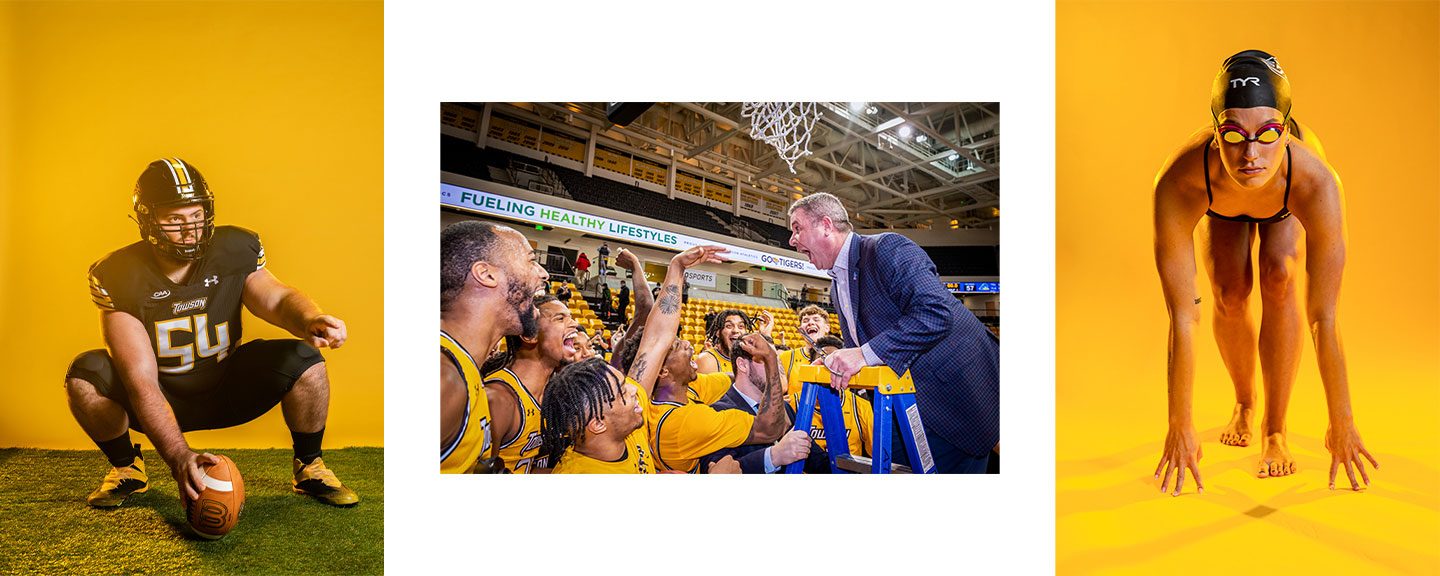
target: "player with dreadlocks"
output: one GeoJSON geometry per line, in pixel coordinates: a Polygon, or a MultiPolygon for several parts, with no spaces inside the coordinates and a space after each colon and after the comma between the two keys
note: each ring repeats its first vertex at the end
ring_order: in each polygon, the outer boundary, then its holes
{"type": "Polygon", "coordinates": [[[700,353],[696,358],[699,374],[717,373],[733,373],[733,358],[734,354],[731,344],[734,339],[750,331],[752,320],[745,312],[737,309],[726,309],[718,312],[706,323],[706,337],[714,346],[700,353]]]}
{"type": "Polygon", "coordinates": [[[655,382],[680,320],[681,301],[680,290],[685,270],[705,262],[720,263],[725,261],[718,255],[728,250],[714,246],[697,246],[676,255],[671,261],[659,299],[646,322],[646,333],[636,347],[634,364],[625,375],[599,358],[587,359],[562,368],[547,385],[547,393],[541,404],[542,438],[552,461],[557,462],[554,473],[655,473],[646,419],[655,382]]]}
{"type": "Polygon", "coordinates": [[[553,295],[543,294],[533,298],[534,306],[539,312],[538,330],[534,339],[512,334],[505,337],[505,351],[492,356],[480,370],[486,375],[484,386],[492,420],[491,428],[496,454],[510,473],[533,473],[547,468],[548,461],[542,452],[540,429],[540,406],[546,391],[546,382],[555,371],[574,360],[579,354],[588,350],[579,337],[577,322],[566,305],[553,295]]]}

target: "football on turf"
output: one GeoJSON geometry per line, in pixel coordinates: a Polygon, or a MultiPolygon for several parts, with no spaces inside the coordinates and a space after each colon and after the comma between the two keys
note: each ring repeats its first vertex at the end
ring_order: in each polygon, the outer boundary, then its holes
{"type": "Polygon", "coordinates": [[[198,535],[207,539],[219,539],[231,531],[236,524],[243,509],[245,495],[242,478],[235,464],[226,456],[216,455],[221,462],[217,465],[202,465],[204,489],[197,500],[191,500],[182,489],[181,496],[185,504],[187,519],[193,531],[198,535]]]}

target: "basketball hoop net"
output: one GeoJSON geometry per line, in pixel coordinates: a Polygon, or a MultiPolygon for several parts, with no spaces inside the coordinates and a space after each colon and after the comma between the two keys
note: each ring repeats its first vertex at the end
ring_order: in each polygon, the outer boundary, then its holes
{"type": "Polygon", "coordinates": [[[821,115],[815,102],[742,102],[742,117],[751,120],[750,134],[753,139],[760,140],[775,147],[780,158],[786,161],[792,173],[796,173],[794,166],[795,161],[804,156],[811,154],[809,147],[811,131],[821,115]]]}

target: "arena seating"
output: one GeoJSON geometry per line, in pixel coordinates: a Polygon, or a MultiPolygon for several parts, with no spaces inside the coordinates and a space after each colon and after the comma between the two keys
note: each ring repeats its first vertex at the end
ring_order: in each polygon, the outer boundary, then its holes
{"type": "Polygon", "coordinates": [[[728,236],[736,235],[730,227],[738,221],[761,235],[764,243],[778,247],[788,247],[789,230],[782,226],[743,216],[736,216],[728,211],[710,208],[688,201],[668,198],[654,192],[600,177],[587,177],[582,172],[550,164],[494,148],[481,149],[464,139],[441,135],[442,164],[450,171],[475,178],[515,185],[502,179],[513,160],[545,167],[555,173],[571,197],[579,202],[605,207],[728,236]]]}

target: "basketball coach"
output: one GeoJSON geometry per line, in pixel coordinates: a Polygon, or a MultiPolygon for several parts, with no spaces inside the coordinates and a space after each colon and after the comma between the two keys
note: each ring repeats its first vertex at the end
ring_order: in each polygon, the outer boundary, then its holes
{"type": "MultiPolygon", "coordinates": [[[[897,234],[855,235],[846,210],[837,197],[827,193],[815,193],[793,202],[789,209],[792,246],[807,256],[812,264],[832,276],[832,301],[839,316],[845,348],[827,357],[826,366],[836,375],[831,385],[844,390],[850,378],[865,366],[887,365],[898,374],[910,370],[927,443],[939,473],[984,473],[999,438],[999,370],[998,339],[944,287],[928,254],[908,238],[897,234]]],[[[891,450],[895,463],[910,465],[897,424],[894,429],[891,450]]]]}

